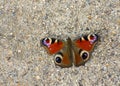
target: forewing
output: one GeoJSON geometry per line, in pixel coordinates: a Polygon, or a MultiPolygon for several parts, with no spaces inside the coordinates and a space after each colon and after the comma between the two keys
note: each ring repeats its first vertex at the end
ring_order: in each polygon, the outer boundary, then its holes
{"type": "Polygon", "coordinates": [[[48,52],[48,53],[53,54],[57,53],[59,51],[63,48],[64,44],[65,43],[61,40],[60,40],[53,38],[44,38],[41,40],[41,44],[45,47],[48,52]]]}

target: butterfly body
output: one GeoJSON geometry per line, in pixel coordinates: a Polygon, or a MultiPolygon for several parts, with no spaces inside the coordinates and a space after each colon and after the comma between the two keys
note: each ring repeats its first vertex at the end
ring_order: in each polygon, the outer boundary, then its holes
{"type": "Polygon", "coordinates": [[[55,54],[54,60],[55,64],[61,67],[69,67],[73,65],[74,64],[75,66],[79,66],[85,63],[90,57],[90,53],[98,39],[98,36],[95,34],[91,34],[93,35],[87,35],[79,38],[73,41],[69,38],[65,41],[53,38],[43,38],[42,41],[41,40],[43,46],[47,49],[48,53],[53,54],[55,54]]]}

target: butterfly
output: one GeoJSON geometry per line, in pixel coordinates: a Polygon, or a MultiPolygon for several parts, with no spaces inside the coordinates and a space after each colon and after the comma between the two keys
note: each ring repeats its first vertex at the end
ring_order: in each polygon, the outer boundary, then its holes
{"type": "Polygon", "coordinates": [[[59,66],[62,67],[70,67],[74,64],[75,66],[79,66],[85,64],[85,62],[89,60],[90,56],[90,54],[92,50],[93,49],[95,44],[97,43],[98,39],[98,35],[96,34],[88,34],[90,35],[85,35],[81,37],[79,37],[79,38],[72,41],[71,38],[68,37],[68,39],[66,41],[54,38],[44,38],[41,40],[41,44],[45,47],[49,54],[55,54],[54,59],[54,63],[59,66]]]}

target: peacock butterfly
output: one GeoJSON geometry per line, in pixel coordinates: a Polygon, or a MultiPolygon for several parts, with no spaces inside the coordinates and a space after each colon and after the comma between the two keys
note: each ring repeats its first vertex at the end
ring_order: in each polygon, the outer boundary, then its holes
{"type": "Polygon", "coordinates": [[[94,47],[94,46],[98,40],[98,35],[96,34],[89,34],[91,35],[86,35],[74,40],[73,42],[68,36],[68,39],[66,41],[58,39],[52,38],[44,38],[41,40],[41,44],[46,48],[49,54],[55,54],[54,60],[55,64],[61,67],[68,67],[72,66],[73,62],[75,66],[79,66],[83,64],[87,61],[88,61],[90,57],[90,53],[91,51],[94,47]]]}

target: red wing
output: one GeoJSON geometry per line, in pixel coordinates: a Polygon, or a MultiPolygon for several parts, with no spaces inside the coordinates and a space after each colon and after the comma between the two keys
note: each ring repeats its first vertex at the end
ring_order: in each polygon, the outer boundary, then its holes
{"type": "Polygon", "coordinates": [[[89,51],[91,51],[93,48],[98,39],[98,36],[95,34],[91,35],[84,36],[76,40],[75,41],[74,43],[76,46],[77,47],[84,50],[89,51]]]}
{"type": "Polygon", "coordinates": [[[75,66],[79,66],[83,64],[87,61],[88,61],[88,60],[90,57],[90,52],[93,48],[98,39],[98,36],[95,34],[92,35],[84,36],[79,39],[75,40],[75,42],[73,42],[73,46],[74,56],[74,62],[75,66]]]}
{"type": "Polygon", "coordinates": [[[45,47],[48,51],[50,54],[55,54],[55,56],[54,60],[55,64],[61,67],[68,67],[72,66],[72,62],[71,47],[71,39],[69,38],[67,42],[63,42],[63,41],[52,38],[45,38],[41,40],[42,45],[45,46],[45,47]]]}
{"type": "Polygon", "coordinates": [[[54,54],[61,50],[63,48],[64,44],[63,42],[54,38],[43,38],[41,41],[42,45],[45,46],[45,47],[50,54],[54,54]]]}

